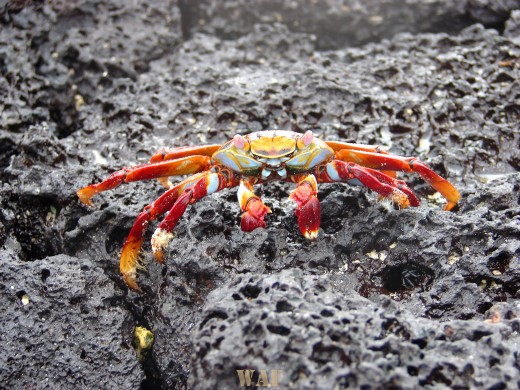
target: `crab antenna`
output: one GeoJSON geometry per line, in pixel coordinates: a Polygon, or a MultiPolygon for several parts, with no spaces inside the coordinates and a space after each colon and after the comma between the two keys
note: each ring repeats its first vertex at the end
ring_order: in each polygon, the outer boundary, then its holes
{"type": "Polygon", "coordinates": [[[245,145],[245,138],[238,134],[233,137],[233,145],[239,149],[244,149],[245,145]]]}

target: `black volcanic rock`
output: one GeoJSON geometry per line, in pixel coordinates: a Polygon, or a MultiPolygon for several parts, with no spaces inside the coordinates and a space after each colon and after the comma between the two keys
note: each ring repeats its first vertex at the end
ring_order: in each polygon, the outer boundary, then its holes
{"type": "Polygon", "coordinates": [[[204,389],[240,387],[237,370],[254,369],[257,382],[261,371],[281,370],[279,386],[298,388],[465,388],[512,389],[520,385],[519,331],[520,247],[520,86],[519,2],[515,1],[383,1],[376,2],[324,1],[286,2],[274,1],[166,1],[138,2],[81,0],[72,2],[11,2],[0,6],[0,298],[3,351],[0,361],[0,388],[79,388],[204,389]],[[416,175],[401,174],[421,199],[420,207],[398,210],[367,189],[336,184],[319,186],[322,220],[318,240],[309,243],[300,235],[289,197],[291,185],[272,182],[256,190],[273,212],[266,217],[267,228],[244,234],[240,229],[240,210],[234,190],[224,190],[189,207],[165,253],[166,267],[153,262],[149,240],[157,222],[151,223],[142,254],[148,270],[140,273],[141,295],[128,290],[119,274],[117,257],[138,212],[165,191],[156,181],[127,184],[94,197],[95,208],[83,206],[74,194],[79,188],[100,180],[121,167],[145,163],[160,147],[222,143],[236,135],[266,129],[311,130],[323,139],[382,145],[393,153],[419,157],[458,188],[463,198],[453,212],[442,211],[443,199],[416,175]],[[156,336],[153,348],[140,362],[131,346],[134,326],[145,326],[156,336]]]}

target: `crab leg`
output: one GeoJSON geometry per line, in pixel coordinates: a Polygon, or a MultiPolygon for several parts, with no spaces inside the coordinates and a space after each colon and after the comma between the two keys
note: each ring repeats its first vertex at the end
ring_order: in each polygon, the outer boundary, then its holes
{"type": "Polygon", "coordinates": [[[151,163],[129,168],[124,168],[111,174],[109,177],[100,183],[90,185],[79,190],[77,194],[81,201],[89,206],[93,206],[91,199],[97,193],[112,189],[123,183],[141,180],[196,173],[210,168],[210,158],[206,156],[194,155],[195,156],[184,157],[173,160],[151,163]]]}
{"type": "Polygon", "coordinates": [[[250,232],[260,227],[265,228],[266,224],[264,220],[265,215],[271,212],[270,208],[266,206],[258,196],[254,194],[253,187],[251,182],[245,179],[241,180],[237,195],[243,213],[241,221],[241,229],[246,232],[250,232]]]}
{"type": "Polygon", "coordinates": [[[344,149],[337,151],[335,157],[339,160],[349,162],[353,162],[365,167],[381,170],[381,169],[393,171],[413,172],[417,173],[436,190],[439,191],[448,202],[445,207],[445,210],[450,210],[456,205],[460,198],[460,194],[451,183],[437,174],[424,163],[414,157],[403,157],[394,155],[374,153],[365,151],[344,149]]]}
{"type": "MultiPolygon", "coordinates": [[[[386,149],[378,145],[357,144],[353,143],[347,143],[339,141],[327,141],[326,144],[330,147],[336,152],[344,150],[361,151],[373,153],[380,154],[388,155],[389,153],[386,149]]],[[[396,171],[387,170],[380,170],[392,178],[396,178],[396,171]]],[[[336,158],[343,160],[342,158],[336,154],[336,158]]],[[[351,161],[349,160],[344,160],[345,161],[351,161]]]]}
{"type": "MultiPolygon", "coordinates": [[[[155,163],[169,160],[173,160],[196,155],[206,156],[210,157],[219,149],[221,145],[207,145],[203,146],[187,146],[172,148],[173,149],[166,148],[162,148],[151,157],[150,163],[155,163]]],[[[158,181],[166,188],[170,188],[174,185],[169,181],[169,176],[158,178],[158,181]]]]}
{"type": "Polygon", "coordinates": [[[317,195],[317,182],[314,175],[310,174],[298,180],[298,184],[296,188],[290,195],[290,199],[294,200],[297,204],[295,211],[297,218],[300,231],[304,237],[310,240],[315,240],[317,237],[320,224],[320,205],[316,195],[317,195]]]}
{"type": "Polygon", "coordinates": [[[375,191],[384,197],[389,198],[403,208],[410,206],[418,206],[419,202],[411,190],[406,185],[403,181],[394,179],[379,171],[361,166],[357,164],[338,160],[335,160],[325,165],[325,170],[322,171],[319,177],[319,182],[345,182],[353,184],[361,184],[375,191]]]}
{"type": "Polygon", "coordinates": [[[184,191],[180,194],[171,208],[168,214],[158,226],[152,237],[152,250],[157,261],[163,263],[163,250],[168,244],[173,237],[172,231],[181,217],[184,213],[188,205],[197,201],[204,197],[220,190],[238,185],[238,182],[233,175],[229,176],[220,173],[206,172],[198,175],[194,178],[190,178],[189,184],[184,187],[184,191]]]}
{"type": "Polygon", "coordinates": [[[186,188],[191,186],[207,173],[199,173],[183,181],[170,189],[163,194],[152,203],[144,207],[142,211],[137,217],[125,242],[120,258],[120,270],[127,285],[134,290],[140,291],[136,281],[136,270],[139,252],[143,242],[145,232],[149,222],[154,220],[169,210],[186,188]]]}
{"type": "Polygon", "coordinates": [[[326,141],[325,143],[330,147],[336,152],[343,150],[355,150],[368,152],[386,154],[390,153],[384,148],[378,145],[371,145],[363,144],[349,143],[338,141],[326,141]]]}
{"type": "Polygon", "coordinates": [[[150,162],[152,163],[161,161],[178,159],[183,157],[187,157],[195,155],[199,155],[211,157],[222,145],[206,145],[204,146],[190,146],[178,147],[170,149],[165,148],[161,149],[151,157],[150,162]]]}

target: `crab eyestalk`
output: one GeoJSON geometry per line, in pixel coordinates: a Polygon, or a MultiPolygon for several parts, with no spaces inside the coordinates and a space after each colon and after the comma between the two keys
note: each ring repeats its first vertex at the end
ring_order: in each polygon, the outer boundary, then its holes
{"type": "Polygon", "coordinates": [[[242,136],[237,134],[233,138],[233,145],[237,148],[244,151],[248,151],[250,148],[248,141],[243,137],[242,136]]]}
{"type": "Polygon", "coordinates": [[[299,138],[297,142],[297,146],[299,149],[303,149],[309,146],[313,141],[313,134],[311,130],[308,130],[299,138]]]}

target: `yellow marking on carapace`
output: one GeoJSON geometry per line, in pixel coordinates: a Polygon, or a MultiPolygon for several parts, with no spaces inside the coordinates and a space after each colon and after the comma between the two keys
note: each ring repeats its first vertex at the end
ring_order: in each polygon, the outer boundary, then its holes
{"type": "Polygon", "coordinates": [[[269,158],[278,158],[290,154],[294,152],[296,147],[296,141],[285,136],[275,136],[273,137],[262,137],[256,140],[250,141],[251,148],[251,152],[255,155],[262,157],[269,158]]]}

